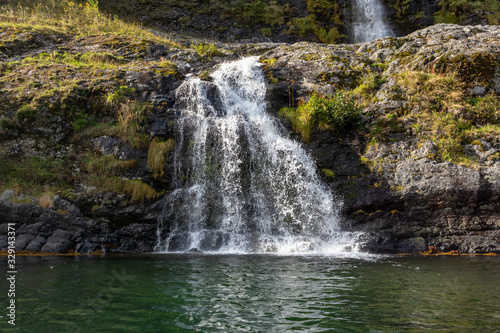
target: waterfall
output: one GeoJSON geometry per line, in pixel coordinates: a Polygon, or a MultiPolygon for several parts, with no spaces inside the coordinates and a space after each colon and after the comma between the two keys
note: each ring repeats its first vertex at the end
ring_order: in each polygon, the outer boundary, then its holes
{"type": "Polygon", "coordinates": [[[384,8],[380,1],[381,0],[355,0],[353,8],[354,17],[353,24],[354,43],[360,43],[369,42],[382,37],[394,36],[393,31],[385,23],[383,19],[384,17],[384,8]]]}
{"type": "Polygon", "coordinates": [[[338,224],[341,201],[335,199],[318,178],[314,162],[297,143],[281,134],[278,121],[266,113],[266,87],[263,75],[256,57],[250,57],[235,62],[222,64],[211,76],[211,80],[206,81],[193,77],[187,79],[177,90],[175,108],[181,114],[177,124],[177,138],[174,179],[177,189],[165,198],[163,215],[159,224],[157,252],[173,252],[193,250],[222,253],[305,253],[355,251],[355,236],[341,231],[338,224]]]}

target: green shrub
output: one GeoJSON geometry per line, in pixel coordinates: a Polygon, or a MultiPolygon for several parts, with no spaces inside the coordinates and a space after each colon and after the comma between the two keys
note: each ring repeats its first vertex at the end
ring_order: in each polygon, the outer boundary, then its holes
{"type": "Polygon", "coordinates": [[[360,108],[356,104],[352,95],[346,92],[340,91],[332,97],[326,97],[320,96],[316,93],[312,95],[307,103],[301,105],[295,109],[291,107],[282,108],[279,112],[280,115],[290,120],[293,130],[301,134],[303,141],[308,142],[313,127],[319,127],[320,129],[344,132],[355,128],[359,123],[361,112],[360,108]]]}
{"type": "Polygon", "coordinates": [[[123,86],[118,86],[113,92],[108,94],[106,98],[106,103],[111,106],[116,106],[127,101],[127,99],[132,97],[132,96],[135,92],[135,88],[131,87],[123,86]]]}
{"type": "Polygon", "coordinates": [[[31,194],[37,192],[41,192],[45,186],[55,186],[64,184],[65,178],[71,170],[65,165],[63,161],[50,157],[43,158],[35,156],[30,158],[18,159],[12,158],[0,152],[0,187],[8,188],[12,188],[24,193],[31,194]]]}
{"type": "Polygon", "coordinates": [[[440,8],[436,13],[434,17],[436,23],[459,23],[467,14],[476,13],[488,19],[489,24],[494,25],[498,25],[500,22],[500,2],[497,0],[472,1],[466,0],[441,0],[438,4],[440,8]]]}
{"type": "Polygon", "coordinates": [[[281,6],[277,4],[277,1],[270,1],[269,5],[263,9],[262,20],[267,24],[271,25],[272,28],[276,25],[283,25],[285,21],[285,15],[293,11],[288,3],[281,6]]]}
{"type": "Polygon", "coordinates": [[[340,91],[332,97],[322,97],[316,94],[313,94],[306,106],[311,109],[313,124],[318,126],[321,128],[327,128],[339,131],[345,131],[353,128],[357,125],[360,118],[361,112],[360,108],[356,104],[354,99],[351,94],[340,91]]]}
{"type": "Polygon", "coordinates": [[[30,121],[35,119],[38,115],[38,110],[35,108],[27,104],[25,104],[18,110],[16,114],[17,118],[21,121],[28,120],[30,121]]]}
{"type": "Polygon", "coordinates": [[[270,37],[272,34],[271,28],[261,28],[260,31],[262,34],[263,35],[267,37],[270,37]]]}
{"type": "Polygon", "coordinates": [[[334,179],[336,176],[334,171],[330,169],[322,169],[322,172],[325,177],[332,179],[334,179]]]}
{"type": "Polygon", "coordinates": [[[308,11],[315,14],[321,15],[326,17],[336,24],[342,24],[339,14],[338,7],[339,7],[337,1],[321,0],[306,0],[308,11]]]}
{"type": "Polygon", "coordinates": [[[339,33],[337,29],[334,27],[328,30],[328,33],[325,28],[317,29],[315,30],[315,34],[321,42],[328,44],[332,44],[337,43],[340,38],[344,36],[343,35],[339,33]]]}
{"type": "Polygon", "coordinates": [[[95,119],[87,114],[83,112],[79,112],[76,116],[72,123],[74,131],[78,132],[95,125],[97,123],[95,119]]]}
{"type": "Polygon", "coordinates": [[[14,129],[18,127],[17,126],[15,122],[12,119],[8,118],[0,118],[0,127],[4,130],[14,129]]]}
{"type": "Polygon", "coordinates": [[[210,58],[214,56],[219,56],[224,55],[224,53],[218,49],[218,47],[212,43],[210,44],[205,44],[199,43],[201,44],[191,44],[191,48],[195,49],[197,53],[201,56],[206,56],[210,58]]]}

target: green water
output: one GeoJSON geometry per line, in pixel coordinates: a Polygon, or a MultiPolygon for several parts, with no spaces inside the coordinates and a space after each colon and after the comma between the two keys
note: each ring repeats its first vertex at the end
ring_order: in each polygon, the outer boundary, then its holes
{"type": "MultiPolygon", "coordinates": [[[[318,332],[500,332],[500,257],[387,257],[363,259],[320,257],[145,255],[141,256],[74,257],[17,257],[16,312],[16,325],[14,329],[7,324],[4,310],[0,315],[0,332],[288,332],[293,331],[318,332]]],[[[1,280],[2,310],[7,304],[7,281],[1,280]]],[[[0,266],[7,267],[7,258],[1,257],[0,266]]]]}

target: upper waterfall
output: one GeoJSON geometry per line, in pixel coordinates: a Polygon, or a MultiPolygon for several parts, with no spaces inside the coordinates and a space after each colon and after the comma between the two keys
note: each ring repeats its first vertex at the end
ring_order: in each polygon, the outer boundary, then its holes
{"type": "Polygon", "coordinates": [[[355,0],[353,8],[353,25],[354,43],[360,43],[369,42],[382,37],[394,36],[394,33],[384,21],[384,8],[380,1],[381,0],[355,0]]]}
{"type": "Polygon", "coordinates": [[[354,236],[339,229],[339,211],[342,204],[319,180],[314,162],[297,143],[281,134],[276,120],[265,112],[266,85],[256,56],[237,61],[223,64],[211,76],[211,81],[204,81],[197,78],[189,78],[177,89],[175,106],[181,115],[177,124],[177,145],[175,153],[175,172],[174,179],[177,189],[166,197],[163,216],[160,222],[158,251],[183,251],[194,249],[205,251],[249,253],[253,252],[301,253],[354,251],[355,245],[354,236]]]}

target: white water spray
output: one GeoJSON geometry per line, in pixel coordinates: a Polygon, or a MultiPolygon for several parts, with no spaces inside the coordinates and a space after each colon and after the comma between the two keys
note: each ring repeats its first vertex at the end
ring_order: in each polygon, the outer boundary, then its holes
{"type": "Polygon", "coordinates": [[[221,253],[341,253],[347,251],[356,251],[356,235],[340,231],[338,222],[341,205],[318,179],[314,162],[297,143],[281,135],[274,119],[265,112],[266,85],[256,56],[223,65],[211,75],[212,81],[203,81],[198,78],[188,78],[178,89],[176,96],[176,109],[182,114],[177,124],[178,134],[175,155],[175,182],[178,188],[165,199],[164,213],[160,223],[157,250],[161,252],[179,252],[193,250],[221,253]]]}
{"type": "Polygon", "coordinates": [[[394,36],[393,32],[384,21],[384,8],[380,1],[381,0],[355,0],[353,8],[354,16],[353,28],[354,38],[354,43],[362,43],[369,42],[382,37],[394,36]]]}

